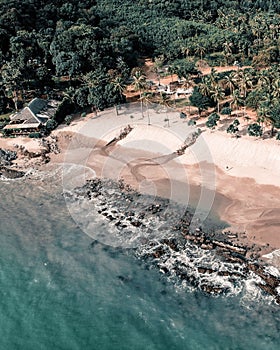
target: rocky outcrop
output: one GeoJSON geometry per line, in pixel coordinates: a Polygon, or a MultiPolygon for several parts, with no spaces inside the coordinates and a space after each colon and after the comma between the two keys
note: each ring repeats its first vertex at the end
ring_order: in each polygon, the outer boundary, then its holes
{"type": "Polygon", "coordinates": [[[128,125],[123,129],[121,129],[119,135],[111,140],[111,141],[106,144],[105,147],[111,146],[116,144],[119,141],[125,138],[133,129],[130,125],[128,125]]]}
{"type": "Polygon", "coordinates": [[[12,168],[13,164],[13,161],[17,159],[17,152],[9,150],[4,149],[0,149],[0,176],[5,178],[8,179],[13,179],[23,177],[25,174],[25,172],[18,170],[12,168]]]}
{"type": "Polygon", "coordinates": [[[14,179],[23,177],[25,174],[25,172],[18,170],[3,166],[0,166],[0,176],[1,176],[7,179],[14,179]]]}
{"type": "Polygon", "coordinates": [[[199,128],[198,131],[196,131],[190,134],[186,139],[179,149],[176,152],[179,156],[184,154],[187,148],[191,147],[196,141],[199,136],[200,136],[201,132],[201,131],[199,128]]]}
{"type": "Polygon", "coordinates": [[[239,293],[246,288],[247,284],[253,285],[264,294],[272,296],[276,302],[280,303],[279,287],[280,283],[279,277],[269,273],[265,266],[257,261],[247,257],[247,251],[253,248],[236,244],[228,237],[236,238],[236,236],[221,230],[217,227],[209,227],[198,222],[195,228],[191,225],[194,211],[190,208],[183,211],[179,205],[167,199],[140,194],[122,181],[116,182],[109,180],[94,179],[87,182],[85,186],[77,188],[72,195],[72,200],[83,199],[90,202],[97,215],[108,223],[112,240],[121,242],[130,241],[134,243],[132,252],[136,257],[144,261],[149,266],[153,266],[159,269],[163,275],[176,284],[182,284],[202,291],[209,294],[222,294],[229,295],[239,293]]]}
{"type": "Polygon", "coordinates": [[[17,153],[14,151],[7,150],[3,149],[0,148],[0,165],[3,166],[10,166],[15,159],[17,159],[17,153]]]}
{"type": "Polygon", "coordinates": [[[46,138],[38,140],[39,143],[37,151],[28,150],[25,146],[15,144],[13,147],[17,150],[15,151],[3,149],[0,149],[0,176],[11,179],[18,178],[24,176],[26,171],[31,168],[35,169],[46,163],[50,162],[50,154],[52,153],[56,154],[60,152],[57,143],[57,138],[51,135],[46,138]]]}
{"type": "Polygon", "coordinates": [[[41,152],[44,154],[47,154],[52,153],[56,154],[60,153],[60,151],[58,145],[58,138],[55,136],[51,135],[46,138],[41,139],[40,142],[41,146],[45,147],[43,148],[45,149],[41,152]]]}

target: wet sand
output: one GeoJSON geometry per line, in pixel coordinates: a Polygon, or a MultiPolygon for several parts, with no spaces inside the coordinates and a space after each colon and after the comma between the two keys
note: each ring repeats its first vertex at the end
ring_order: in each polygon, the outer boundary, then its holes
{"type": "Polygon", "coordinates": [[[215,165],[204,162],[189,165],[180,162],[180,157],[173,159],[167,155],[154,154],[145,150],[128,148],[117,144],[106,148],[106,142],[98,140],[79,134],[60,133],[60,148],[64,151],[59,155],[53,156],[53,162],[61,162],[78,164],[93,169],[99,177],[110,178],[117,180],[122,178],[129,184],[139,191],[172,199],[186,205],[198,206],[210,214],[218,217],[228,223],[231,231],[239,233],[239,239],[247,243],[261,245],[263,253],[280,248],[280,188],[275,186],[259,184],[252,178],[241,178],[230,175],[215,165]]]}
{"type": "MultiPolygon", "coordinates": [[[[279,143],[275,140],[259,140],[247,137],[236,139],[218,131],[204,131],[198,142],[189,149],[181,156],[174,156],[174,152],[179,148],[187,135],[189,127],[186,122],[178,117],[178,112],[168,113],[170,128],[163,120],[166,114],[155,110],[150,110],[150,115],[153,125],[148,126],[146,119],[141,117],[139,104],[131,107],[123,107],[117,118],[113,109],[102,112],[96,117],[92,115],[74,122],[68,127],[64,126],[55,131],[61,153],[51,155],[51,163],[73,163],[93,169],[98,176],[116,179],[122,178],[136,189],[149,194],[163,196],[184,203],[192,203],[219,217],[230,224],[232,231],[241,233],[239,237],[251,243],[261,244],[264,252],[280,248],[280,178],[279,143]],[[135,128],[125,139],[108,147],[105,146],[129,123],[135,128]]],[[[1,139],[0,146],[10,148],[15,143],[20,144],[20,139],[1,139]]],[[[26,148],[33,146],[35,140],[24,139],[23,143],[26,148]]]]}

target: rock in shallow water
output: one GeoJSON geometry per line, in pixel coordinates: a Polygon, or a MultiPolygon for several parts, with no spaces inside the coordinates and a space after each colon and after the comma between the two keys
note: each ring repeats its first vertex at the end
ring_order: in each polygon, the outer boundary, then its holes
{"type": "Polygon", "coordinates": [[[115,233],[117,239],[121,238],[121,243],[127,238],[135,244],[133,253],[146,264],[157,268],[171,281],[178,285],[185,285],[202,291],[209,294],[222,294],[231,295],[239,293],[246,293],[246,285],[253,284],[262,293],[272,296],[276,302],[280,304],[280,297],[278,291],[280,284],[280,279],[264,271],[264,266],[258,264],[256,269],[253,261],[246,257],[248,247],[233,244],[228,238],[228,231],[225,235],[216,227],[206,230],[199,221],[196,228],[190,230],[190,223],[192,222],[193,210],[189,208],[183,210],[179,205],[166,199],[141,194],[133,190],[122,182],[117,181],[96,179],[87,182],[87,184],[75,191],[74,197],[82,198],[93,203],[97,214],[101,216],[109,225],[113,224],[115,231],[110,231],[115,233]]]}
{"type": "Polygon", "coordinates": [[[25,174],[25,172],[21,171],[6,167],[7,166],[0,166],[0,176],[4,176],[2,177],[9,179],[14,179],[23,177],[25,174]]]}
{"type": "Polygon", "coordinates": [[[14,151],[7,150],[3,149],[0,148],[0,166],[9,166],[11,165],[13,160],[17,159],[17,153],[14,151]]]}

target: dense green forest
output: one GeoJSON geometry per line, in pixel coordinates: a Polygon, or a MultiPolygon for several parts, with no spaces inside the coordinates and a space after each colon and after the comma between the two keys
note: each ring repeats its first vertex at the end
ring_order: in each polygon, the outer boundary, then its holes
{"type": "MultiPolygon", "coordinates": [[[[40,95],[54,96],[60,98],[67,96],[81,109],[91,106],[101,109],[124,102],[123,88],[130,82],[137,81],[141,75],[135,67],[139,67],[139,58],[144,56],[152,58],[158,66],[166,64],[182,77],[194,73],[194,65],[199,60],[206,61],[210,66],[219,65],[228,65],[238,61],[240,65],[251,65],[254,69],[247,73],[247,82],[241,77],[231,83],[237,87],[241,80],[247,86],[239,89],[239,100],[243,100],[241,104],[269,110],[278,108],[275,98],[280,94],[279,50],[280,44],[280,1],[249,0],[245,1],[239,0],[208,1],[204,0],[140,0],[136,2],[131,0],[67,0],[0,0],[0,63],[1,67],[0,86],[0,113],[5,113],[10,110],[16,110],[30,98],[40,95]],[[259,69],[263,69],[261,79],[259,69]]],[[[216,84],[225,95],[232,94],[232,88],[220,77],[224,85],[216,84]]],[[[204,86],[207,80],[200,82],[200,94],[204,86]]]]}

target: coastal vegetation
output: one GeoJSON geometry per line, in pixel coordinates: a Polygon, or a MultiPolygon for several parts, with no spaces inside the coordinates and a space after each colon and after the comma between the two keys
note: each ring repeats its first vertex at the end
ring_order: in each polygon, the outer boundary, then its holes
{"type": "Polygon", "coordinates": [[[266,125],[270,127],[270,136],[278,135],[275,129],[280,128],[280,73],[279,62],[280,6],[279,2],[240,0],[192,1],[182,0],[178,1],[143,0],[137,1],[125,0],[76,1],[30,0],[16,1],[0,0],[0,6],[0,113],[4,114],[18,110],[34,97],[40,97],[61,99],[66,98],[74,104],[77,110],[83,111],[87,109],[102,110],[107,107],[115,106],[118,115],[118,106],[126,100],[126,87],[131,85],[138,94],[143,114],[144,106],[148,112],[149,103],[153,100],[166,106],[170,103],[170,97],[163,92],[155,96],[152,86],[143,70],[143,58],[148,57],[152,60],[158,85],[165,75],[176,75],[182,82],[184,88],[195,87],[187,103],[198,108],[198,115],[210,108],[208,115],[214,112],[218,115],[230,115],[233,110],[242,111],[245,118],[247,108],[254,110],[257,116],[250,128],[250,135],[262,135],[266,125]],[[201,67],[234,66],[238,69],[220,73],[213,68],[209,74],[201,74],[201,67]]]}

